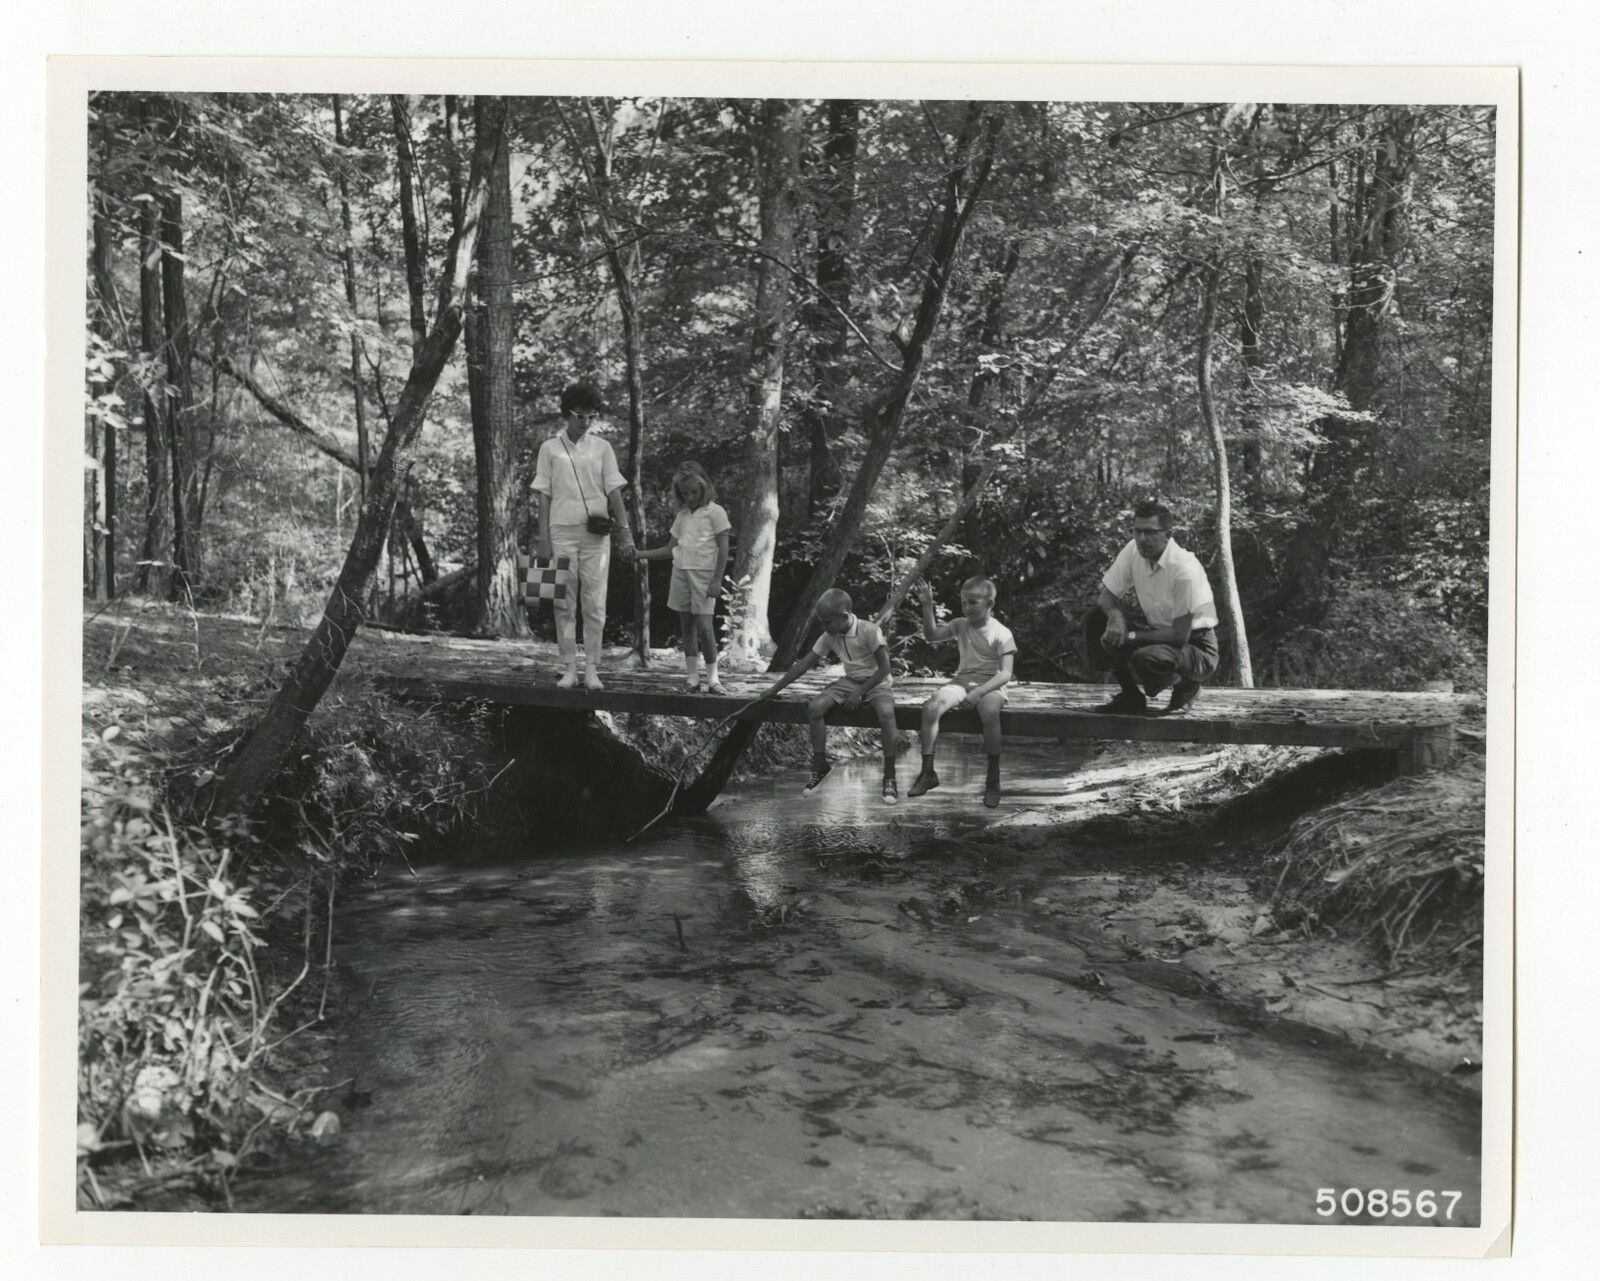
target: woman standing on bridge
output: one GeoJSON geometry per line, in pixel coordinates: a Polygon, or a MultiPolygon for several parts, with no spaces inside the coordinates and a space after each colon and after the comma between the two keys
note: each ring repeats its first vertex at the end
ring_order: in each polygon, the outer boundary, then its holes
{"type": "Polygon", "coordinates": [[[577,684],[577,617],[581,601],[586,658],[585,687],[594,691],[604,687],[598,675],[601,661],[612,533],[616,532],[623,555],[630,559],[636,554],[622,498],[624,480],[610,443],[590,431],[591,424],[606,411],[598,391],[588,383],[577,383],[564,389],[559,406],[565,420],[562,431],[541,445],[532,486],[538,497],[539,531],[537,558],[545,562],[558,555],[570,558],[572,570],[571,591],[555,602],[558,648],[565,669],[557,687],[571,689],[577,684]]]}

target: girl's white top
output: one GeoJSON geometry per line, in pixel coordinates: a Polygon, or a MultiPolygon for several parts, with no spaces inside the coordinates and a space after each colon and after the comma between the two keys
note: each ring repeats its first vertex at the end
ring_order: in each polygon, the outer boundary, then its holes
{"type": "Polygon", "coordinates": [[[698,571],[714,571],[717,567],[717,536],[731,528],[731,523],[724,509],[717,502],[709,502],[694,510],[680,508],[671,527],[671,535],[675,541],[672,558],[673,566],[698,571]]]}

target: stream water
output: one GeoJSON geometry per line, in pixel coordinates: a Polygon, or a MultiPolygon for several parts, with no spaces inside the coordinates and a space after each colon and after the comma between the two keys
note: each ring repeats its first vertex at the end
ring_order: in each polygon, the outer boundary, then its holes
{"type": "Polygon", "coordinates": [[[1479,1106],[1423,1076],[1217,1002],[1179,965],[1129,959],[1092,926],[1032,905],[1041,887],[1060,897],[1096,871],[969,850],[962,834],[1071,792],[1073,763],[1058,746],[1008,748],[1007,807],[990,813],[977,804],[983,764],[976,741],[949,737],[939,790],[891,809],[876,799],[877,761],[837,767],[817,796],[803,797],[796,777],[742,789],[704,819],[668,826],[633,843],[542,852],[523,861],[417,866],[348,896],[339,922],[340,959],[352,997],[329,1079],[355,1078],[325,1099],[343,1121],[339,1138],[235,1186],[240,1210],[465,1214],[1328,1222],[1373,1221],[1316,1214],[1317,1188],[1461,1190],[1449,1223],[1477,1222],[1479,1106]]]}

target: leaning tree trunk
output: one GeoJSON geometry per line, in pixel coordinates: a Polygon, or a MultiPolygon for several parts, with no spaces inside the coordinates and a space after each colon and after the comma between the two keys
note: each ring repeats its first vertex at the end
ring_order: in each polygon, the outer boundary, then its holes
{"type": "MultiPolygon", "coordinates": [[[[169,594],[171,545],[169,457],[164,409],[147,384],[142,394],[142,412],[145,441],[145,510],[136,581],[137,590],[164,600],[169,594]]],[[[139,272],[140,296],[140,344],[145,366],[153,375],[164,349],[160,266],[159,209],[154,199],[140,203],[139,272]]]]}
{"type": "Polygon", "coordinates": [[[503,100],[490,99],[478,129],[461,223],[452,235],[439,288],[438,302],[429,334],[416,353],[378,457],[347,556],[314,635],[210,798],[213,813],[249,813],[280,767],[306,721],[336,675],[353,636],[363,621],[364,605],[431,394],[459,336],[467,282],[471,271],[486,193],[486,174],[504,127],[503,100]]]}
{"type": "MultiPolygon", "coordinates": [[[[901,343],[902,364],[890,383],[870,402],[863,419],[868,445],[824,550],[778,637],[770,670],[790,666],[804,641],[816,596],[833,584],[858,533],[873,491],[892,450],[909,398],[917,382],[944,307],[966,225],[990,175],[1002,120],[979,101],[968,105],[953,162],[944,176],[945,193],[937,229],[929,254],[921,297],[909,338],[901,343]]],[[[703,813],[721,790],[757,728],[753,722],[739,722],[728,734],[699,778],[683,792],[674,810],[687,814],[703,813]]]]}
{"type": "Polygon", "coordinates": [[[827,102],[826,131],[821,174],[816,184],[815,212],[817,245],[816,282],[819,295],[807,309],[813,333],[814,399],[805,416],[809,443],[808,520],[815,521],[840,487],[842,477],[832,449],[847,424],[841,407],[849,377],[848,348],[850,333],[846,315],[851,305],[854,286],[853,254],[860,112],[860,100],[838,99],[827,102]]]}
{"type": "MultiPolygon", "coordinates": [[[[512,271],[512,234],[509,145],[503,130],[489,163],[488,192],[478,243],[478,271],[474,281],[474,303],[467,315],[467,354],[476,475],[476,587],[473,614],[477,631],[504,636],[527,636],[529,627],[520,597],[516,566],[516,531],[513,521],[514,450],[515,446],[513,365],[515,318],[512,271]]],[[[477,99],[476,127],[481,129],[491,109],[503,120],[506,100],[477,99]]]]}
{"type": "Polygon", "coordinates": [[[1227,620],[1233,639],[1239,685],[1243,688],[1253,688],[1253,673],[1250,650],[1236,576],[1232,544],[1232,506],[1229,464],[1224,437],[1216,410],[1212,374],[1213,349],[1222,273],[1220,262],[1212,261],[1205,270],[1200,341],[1197,358],[1197,379],[1200,407],[1212,449],[1221,592],[1227,620]]]}
{"type": "Polygon", "coordinates": [[[768,615],[778,526],[778,447],[788,336],[790,270],[793,266],[798,218],[797,192],[803,104],[796,100],[768,99],[761,103],[761,131],[759,140],[760,256],[746,387],[747,446],[744,481],[745,492],[734,578],[747,584],[743,621],[730,638],[730,649],[735,658],[753,664],[773,645],[768,615]]]}

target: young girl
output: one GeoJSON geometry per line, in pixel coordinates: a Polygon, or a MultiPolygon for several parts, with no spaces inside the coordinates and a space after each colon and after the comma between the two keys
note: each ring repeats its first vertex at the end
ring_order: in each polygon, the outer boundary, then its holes
{"type": "Polygon", "coordinates": [[[679,614],[688,688],[721,695],[726,692],[719,679],[717,643],[714,628],[714,613],[728,559],[731,523],[725,511],[715,500],[715,488],[699,463],[687,462],[678,467],[670,483],[679,508],[671,527],[668,545],[636,553],[645,560],[671,558],[673,566],[668,605],[679,614]],[[698,669],[702,652],[706,665],[703,683],[698,669]]]}

